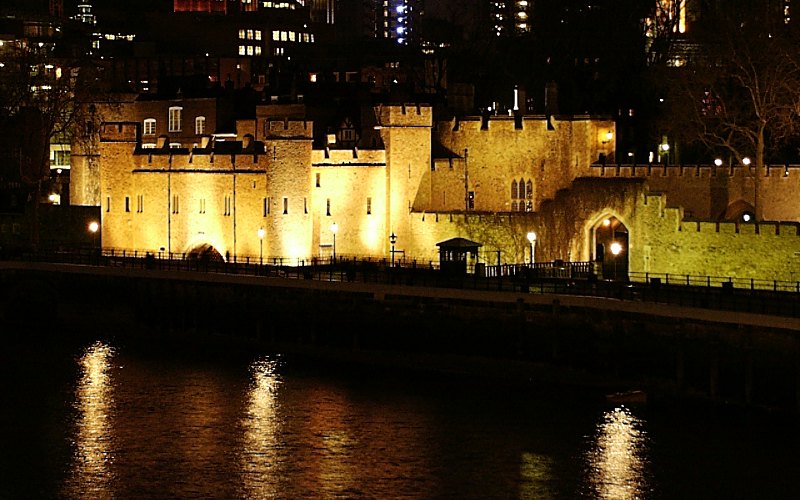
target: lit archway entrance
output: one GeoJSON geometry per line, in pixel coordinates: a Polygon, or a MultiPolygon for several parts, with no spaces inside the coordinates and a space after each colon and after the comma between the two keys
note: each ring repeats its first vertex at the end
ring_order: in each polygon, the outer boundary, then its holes
{"type": "Polygon", "coordinates": [[[629,236],[627,227],[616,217],[610,216],[600,220],[593,230],[595,243],[593,259],[596,264],[597,272],[602,279],[615,279],[628,280],[628,258],[629,236]]]}

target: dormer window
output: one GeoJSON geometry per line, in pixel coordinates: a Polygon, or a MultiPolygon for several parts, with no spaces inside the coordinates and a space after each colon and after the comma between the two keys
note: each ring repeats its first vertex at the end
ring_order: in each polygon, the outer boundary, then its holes
{"type": "Polygon", "coordinates": [[[205,133],[205,126],[206,118],[203,116],[198,116],[195,120],[195,134],[197,135],[201,135],[205,133]]]}

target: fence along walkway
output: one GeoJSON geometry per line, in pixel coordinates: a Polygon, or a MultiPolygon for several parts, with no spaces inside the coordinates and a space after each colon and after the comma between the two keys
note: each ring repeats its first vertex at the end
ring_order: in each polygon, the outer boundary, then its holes
{"type": "Polygon", "coordinates": [[[22,260],[30,261],[171,271],[236,274],[241,275],[347,282],[357,282],[413,286],[441,287],[514,292],[602,297],[630,301],[642,301],[718,310],[725,310],[788,317],[800,317],[800,282],[789,282],[688,275],[631,273],[628,280],[601,280],[593,274],[593,262],[552,262],[491,266],[475,266],[474,272],[463,274],[444,273],[434,262],[397,261],[394,266],[385,258],[374,259],[366,258],[314,259],[310,261],[301,261],[296,265],[284,265],[277,258],[263,263],[250,259],[234,262],[193,258],[183,254],[149,254],[107,251],[39,252],[22,256],[22,260]]]}

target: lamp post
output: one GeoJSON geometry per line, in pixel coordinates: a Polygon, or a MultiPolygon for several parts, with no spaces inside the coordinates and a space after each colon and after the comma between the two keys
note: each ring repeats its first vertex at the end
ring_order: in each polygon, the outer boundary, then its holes
{"type": "Polygon", "coordinates": [[[620,253],[622,249],[621,243],[616,242],[612,242],[610,249],[614,257],[614,280],[618,279],[617,278],[617,258],[620,253]]]}
{"type": "Polygon", "coordinates": [[[390,239],[391,249],[391,264],[393,268],[395,264],[395,245],[397,238],[396,233],[392,232],[389,239],[390,239]]]}
{"type": "Polygon", "coordinates": [[[260,242],[260,265],[263,265],[263,239],[265,235],[265,231],[263,227],[262,227],[258,229],[258,235],[260,242]]]}
{"type": "Polygon", "coordinates": [[[335,222],[331,224],[330,229],[332,233],[333,237],[333,259],[335,262],[336,258],[336,235],[338,230],[338,226],[335,222]]]}
{"type": "Polygon", "coordinates": [[[535,245],[537,238],[537,233],[532,231],[527,233],[527,238],[529,242],[530,246],[530,263],[532,267],[535,262],[535,245]]]}
{"type": "Polygon", "coordinates": [[[96,234],[99,228],[99,223],[95,221],[91,221],[88,226],[88,230],[92,233],[92,247],[94,248],[96,245],[96,234]]]}

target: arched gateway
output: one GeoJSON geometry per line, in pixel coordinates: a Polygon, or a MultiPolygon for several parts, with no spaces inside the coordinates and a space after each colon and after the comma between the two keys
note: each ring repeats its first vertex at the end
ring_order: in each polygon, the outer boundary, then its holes
{"type": "Polygon", "coordinates": [[[592,228],[594,247],[592,259],[596,264],[598,275],[603,279],[617,279],[626,280],[628,276],[628,258],[629,236],[628,229],[621,220],[614,216],[609,215],[600,219],[592,228]]]}

